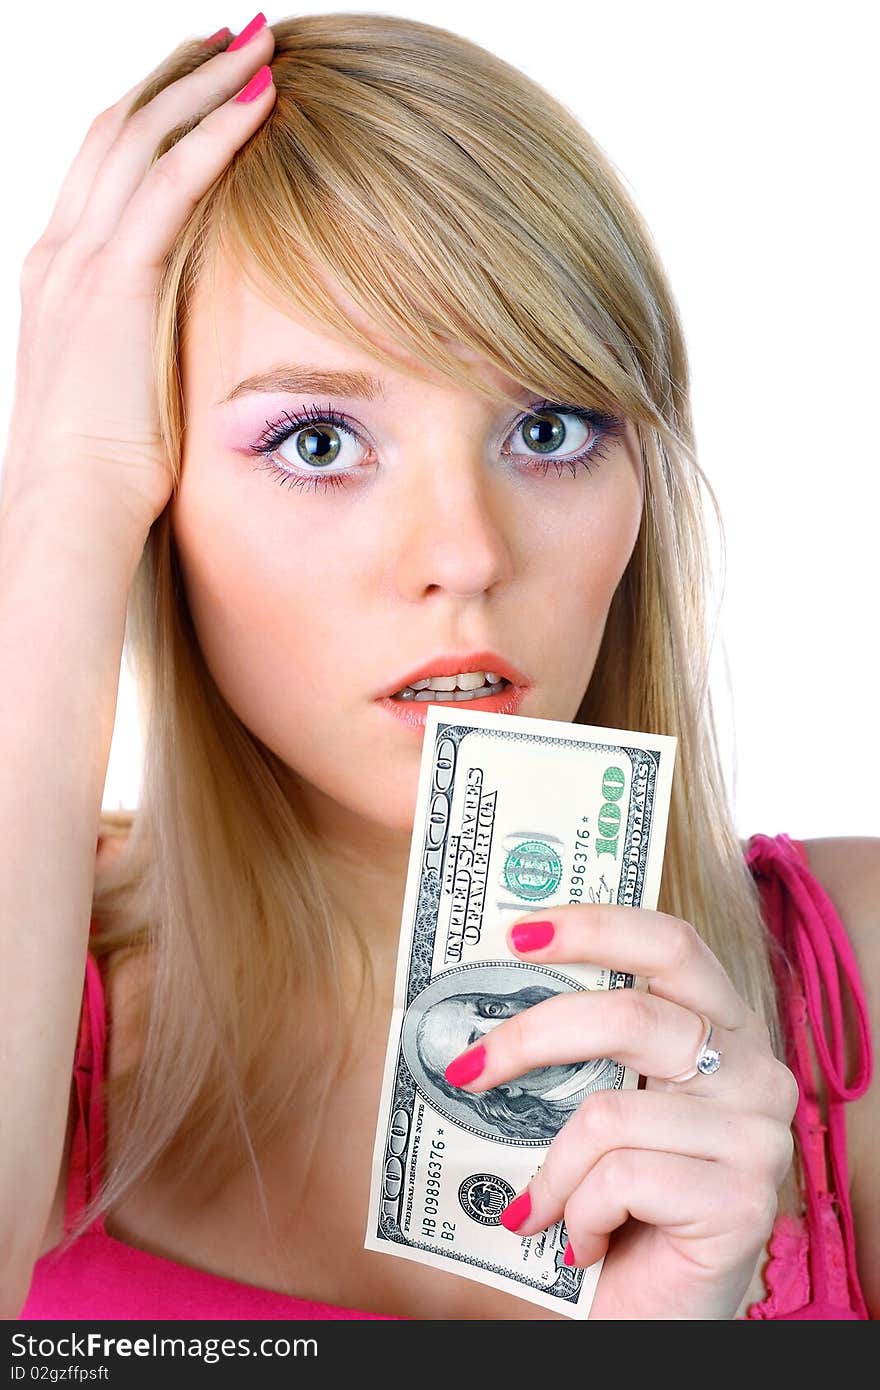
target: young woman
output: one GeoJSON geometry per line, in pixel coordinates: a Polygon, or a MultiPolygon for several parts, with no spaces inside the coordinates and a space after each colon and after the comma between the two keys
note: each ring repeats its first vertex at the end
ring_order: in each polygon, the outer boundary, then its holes
{"type": "Polygon", "coordinates": [[[556,1315],[463,1278],[362,1249],[370,1171],[422,737],[385,702],[422,666],[520,685],[520,715],[674,734],[679,742],[658,912],[607,905],[554,907],[540,946],[510,939],[510,952],[539,960],[603,962],[648,977],[648,992],[542,999],[494,1027],[446,1078],[475,1095],[537,1069],[615,1057],[640,1070],[642,1089],[588,1094],[558,1133],[536,1178],[504,1214],[512,1243],[565,1217],[571,1263],[605,1259],[591,1315],[597,1318],[870,1317],[880,1305],[877,1194],[869,1182],[879,1131],[864,986],[877,962],[878,840],[736,839],[707,694],[705,531],[682,327],[646,227],[604,155],[564,108],[509,65],[446,30],[387,16],[332,13],[187,43],[93,123],[24,271],[18,376],[0,500],[2,1011],[6,1041],[0,1181],[3,1310],[12,1317],[538,1318],[556,1315]],[[132,815],[100,814],[124,635],[128,634],[147,736],[140,805],[132,815]],[[722,1063],[712,1075],[695,1069],[708,1022],[722,1063]]]}

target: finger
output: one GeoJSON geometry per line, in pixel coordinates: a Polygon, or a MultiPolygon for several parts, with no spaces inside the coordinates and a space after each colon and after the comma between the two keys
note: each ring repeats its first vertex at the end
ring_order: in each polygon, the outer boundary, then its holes
{"type": "Polygon", "coordinates": [[[610,1234],[632,1217],[636,1220],[662,1229],[683,1243],[703,1244],[702,1259],[731,1265],[762,1248],[771,1232],[777,1209],[776,1190],[767,1184],[740,1177],[724,1165],[681,1155],[640,1150],[616,1149],[599,1160],[568,1200],[565,1210],[565,1227],[571,1249],[569,1261],[578,1266],[588,1266],[606,1254],[610,1234]]]}
{"type": "MultiPolygon", "coordinates": [[[[548,923],[552,933],[541,948],[522,950],[517,943],[527,937],[522,926],[537,921],[535,915],[515,921],[507,931],[511,951],[525,959],[551,963],[588,963],[644,977],[652,993],[709,1016],[715,1024],[734,1029],[748,1025],[755,1015],[735,989],[722,965],[691,924],[667,913],[603,903],[558,906],[541,915],[541,923],[548,923]]],[[[546,931],[535,936],[539,939],[549,936],[546,931]]]]}
{"type": "Polygon", "coordinates": [[[235,149],[245,142],[265,115],[275,84],[250,103],[235,102],[233,98],[261,66],[267,63],[274,49],[274,33],[267,24],[241,49],[220,52],[165,87],[123,123],[94,177],[89,196],[73,235],[78,252],[96,249],[117,236],[135,264],[158,265],[186,214],[224,168],[235,149]],[[197,124],[157,160],[155,152],[168,133],[190,120],[197,124]]]}
{"type": "Polygon", "coordinates": [[[789,1126],[761,1114],[733,1112],[726,1108],[708,1105],[700,1098],[680,1092],[672,1095],[640,1090],[618,1091],[605,1090],[587,1097],[553,1140],[540,1167],[526,1189],[527,1199],[515,1198],[501,1217],[502,1224],[524,1237],[542,1231],[561,1219],[572,1193],[604,1156],[616,1149],[655,1151],[723,1163],[743,1174],[751,1173],[778,1188],[789,1168],[794,1147],[789,1126]]]}
{"type": "MultiPolygon", "coordinates": [[[[705,1033],[701,1018],[690,1009],[644,991],[630,988],[614,990],[564,990],[490,1026],[478,1045],[467,1049],[445,1069],[447,1082],[475,1094],[507,1082],[510,1095],[524,1089],[543,1097],[565,1084],[571,1094],[576,1094],[576,1073],[580,1064],[584,1087],[600,1076],[600,1064],[608,1058],[637,1070],[641,1075],[715,1099],[748,1096],[754,1108],[762,1108],[766,1081],[778,1066],[772,1052],[749,1032],[715,1028],[711,1045],[722,1053],[722,1065],[712,1076],[697,1075],[685,1083],[670,1080],[693,1067],[705,1033]]],[[[782,1104],[779,1087],[769,1081],[768,1102],[774,1109],[782,1104]]]]}

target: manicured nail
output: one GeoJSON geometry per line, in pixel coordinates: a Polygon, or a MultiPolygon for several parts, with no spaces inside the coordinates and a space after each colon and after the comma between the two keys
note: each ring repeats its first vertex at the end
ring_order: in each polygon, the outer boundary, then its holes
{"type": "Polygon", "coordinates": [[[230,36],[232,31],[226,26],[225,26],[204,41],[202,46],[205,48],[211,47],[230,36]]]}
{"type": "Polygon", "coordinates": [[[573,1250],[570,1242],[567,1242],[564,1253],[564,1264],[570,1267],[574,1266],[576,1262],[573,1250]]]}
{"type": "Polygon", "coordinates": [[[262,12],[258,12],[255,16],[233,40],[227,49],[227,52],[239,49],[245,45],[257,33],[266,25],[266,17],[262,12]]]}
{"type": "Polygon", "coordinates": [[[517,950],[526,952],[543,948],[552,940],[554,933],[553,923],[549,921],[538,921],[519,924],[511,929],[511,938],[514,946],[517,950]]]}
{"type": "Polygon", "coordinates": [[[509,1231],[516,1231],[530,1215],[531,1209],[531,1202],[528,1189],[513,1200],[509,1204],[500,1215],[500,1221],[509,1231]]]}
{"type": "Polygon", "coordinates": [[[456,1057],[447,1067],[445,1071],[445,1078],[451,1085],[462,1086],[474,1080],[483,1070],[486,1058],[486,1048],[481,1045],[456,1057]]]}
{"type": "Polygon", "coordinates": [[[271,70],[268,65],[263,65],[254,75],[242,90],[235,97],[236,102],[251,102],[263,92],[269,86],[272,79],[271,70]]]}

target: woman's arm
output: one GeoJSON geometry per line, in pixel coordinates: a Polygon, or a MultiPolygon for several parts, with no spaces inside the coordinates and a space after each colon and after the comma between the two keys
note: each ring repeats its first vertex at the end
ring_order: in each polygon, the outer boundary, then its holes
{"type": "MultiPolygon", "coordinates": [[[[855,1227],[858,1268],[865,1299],[872,1318],[880,1318],[880,1183],[878,1179],[877,1155],[880,1150],[880,837],[839,837],[803,841],[812,870],[832,902],[853,946],[867,1002],[876,1065],[871,1084],[865,1095],[845,1106],[850,1192],[855,1227]]],[[[844,1015],[847,1026],[853,1026],[852,1016],[844,1015]]]]}

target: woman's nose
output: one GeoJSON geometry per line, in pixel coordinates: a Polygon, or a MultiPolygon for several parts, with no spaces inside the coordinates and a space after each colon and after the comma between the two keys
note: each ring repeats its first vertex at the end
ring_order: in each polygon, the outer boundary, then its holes
{"type": "Polygon", "coordinates": [[[511,489],[501,487],[500,476],[491,475],[491,466],[483,457],[458,455],[454,460],[434,457],[428,467],[414,466],[403,490],[388,511],[389,529],[385,539],[395,560],[399,590],[410,598],[437,587],[462,596],[478,595],[508,578],[513,564],[511,527],[513,495],[511,489]]]}

